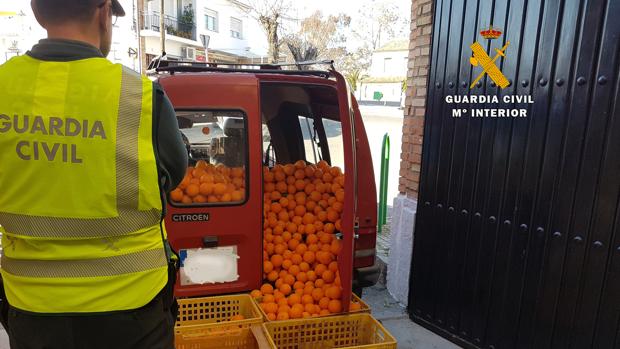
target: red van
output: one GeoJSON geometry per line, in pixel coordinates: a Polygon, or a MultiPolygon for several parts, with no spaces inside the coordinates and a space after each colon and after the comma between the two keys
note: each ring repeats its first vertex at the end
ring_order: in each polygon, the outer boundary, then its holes
{"type": "MultiPolygon", "coordinates": [[[[221,164],[236,169],[239,187],[245,191],[224,202],[188,202],[180,205],[169,200],[165,224],[171,245],[181,256],[181,271],[175,289],[177,297],[188,297],[244,292],[261,287],[263,276],[263,167],[302,161],[313,163],[323,160],[334,166],[340,166],[345,174],[345,197],[340,236],[343,248],[338,261],[343,288],[361,294],[361,289],[376,284],[379,272],[375,264],[375,255],[377,208],[375,182],[370,150],[358,105],[343,76],[335,70],[284,70],[285,66],[268,65],[252,66],[237,66],[197,63],[163,62],[155,69],[157,81],[163,86],[175,109],[190,156],[190,166],[201,160],[211,164],[221,164]],[[203,251],[216,251],[218,259],[203,251]],[[207,275],[197,282],[193,275],[207,275]],[[186,263],[190,257],[193,263],[186,263]]],[[[343,304],[349,304],[347,295],[343,304]]]]}

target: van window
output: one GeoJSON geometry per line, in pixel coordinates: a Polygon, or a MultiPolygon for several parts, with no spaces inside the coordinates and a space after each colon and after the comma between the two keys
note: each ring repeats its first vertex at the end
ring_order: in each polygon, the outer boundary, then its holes
{"type": "Polygon", "coordinates": [[[305,156],[306,161],[313,163],[317,163],[323,159],[318,136],[317,131],[314,124],[315,120],[311,118],[303,116],[298,116],[304,142],[305,156]]]}
{"type": "Polygon", "coordinates": [[[247,195],[247,129],[246,115],[240,111],[223,111],[202,110],[198,111],[176,111],[183,140],[188,151],[189,159],[188,170],[185,177],[179,186],[170,195],[170,201],[175,205],[218,205],[239,204],[244,202],[247,195]]]}
{"type": "Polygon", "coordinates": [[[344,150],[342,134],[342,128],[340,122],[324,118],[322,118],[323,126],[324,128],[330,154],[331,166],[337,166],[344,170],[344,150]]]}

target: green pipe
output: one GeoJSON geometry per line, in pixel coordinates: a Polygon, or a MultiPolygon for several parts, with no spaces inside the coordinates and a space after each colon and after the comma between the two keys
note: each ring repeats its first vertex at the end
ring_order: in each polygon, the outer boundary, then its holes
{"type": "Polygon", "coordinates": [[[389,135],[386,133],[383,138],[382,146],[381,159],[380,185],[379,202],[378,225],[378,232],[381,233],[383,225],[385,225],[387,221],[387,195],[388,183],[390,150],[390,146],[389,135]]]}

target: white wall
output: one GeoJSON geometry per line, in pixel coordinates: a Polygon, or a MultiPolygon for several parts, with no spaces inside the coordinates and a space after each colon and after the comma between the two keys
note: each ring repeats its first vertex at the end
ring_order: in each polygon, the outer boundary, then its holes
{"type": "Polygon", "coordinates": [[[112,48],[108,58],[112,62],[122,64],[136,71],[140,71],[138,55],[137,56],[138,46],[137,32],[133,26],[133,15],[135,10],[132,0],[119,0],[126,13],[126,17],[119,17],[114,28],[112,42],[112,48]],[[130,48],[137,53],[134,55],[130,55],[129,52],[130,48]]]}
{"type": "Polygon", "coordinates": [[[369,75],[373,77],[392,76],[401,76],[405,77],[407,72],[408,52],[406,49],[401,51],[384,51],[374,52],[372,56],[371,65],[369,75]],[[386,65],[386,58],[389,58],[388,62],[386,65]]]}
{"type": "Polygon", "coordinates": [[[359,89],[360,99],[366,101],[373,100],[374,92],[379,91],[383,93],[383,97],[381,100],[381,102],[389,101],[387,102],[400,102],[403,97],[402,86],[402,82],[397,82],[393,83],[363,83],[359,89]]]}
{"type": "Polygon", "coordinates": [[[212,49],[225,51],[237,55],[247,55],[247,50],[256,54],[263,55],[267,52],[266,36],[255,18],[251,17],[228,0],[197,0],[196,9],[196,17],[198,34],[208,35],[210,38],[208,49],[212,49]],[[205,9],[213,10],[217,12],[217,31],[211,31],[206,28],[205,9]],[[231,36],[231,17],[241,20],[243,25],[241,39],[235,38],[231,36]]]}

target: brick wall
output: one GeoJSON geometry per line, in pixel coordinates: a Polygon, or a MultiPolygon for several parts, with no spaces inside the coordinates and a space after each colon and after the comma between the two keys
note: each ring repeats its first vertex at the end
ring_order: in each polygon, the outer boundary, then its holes
{"type": "Polygon", "coordinates": [[[410,197],[417,198],[419,184],[424,122],[427,87],[427,76],[429,72],[432,23],[433,17],[433,0],[412,0],[412,13],[407,80],[407,86],[404,117],[399,187],[399,191],[410,197]]]}

